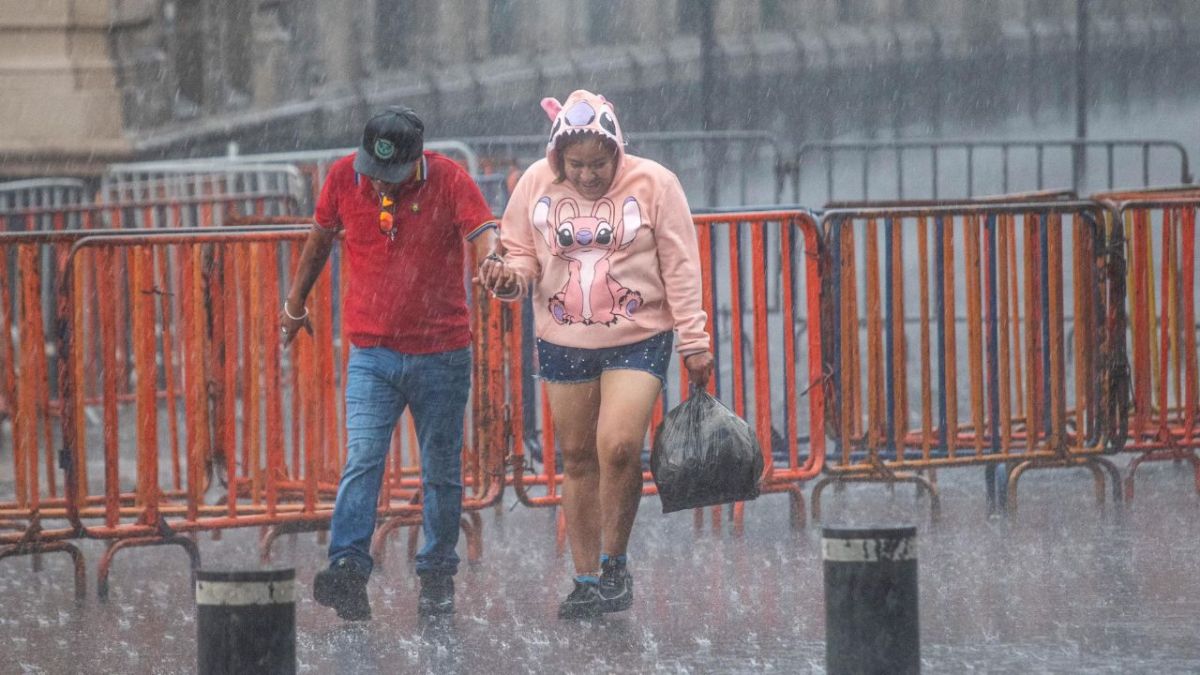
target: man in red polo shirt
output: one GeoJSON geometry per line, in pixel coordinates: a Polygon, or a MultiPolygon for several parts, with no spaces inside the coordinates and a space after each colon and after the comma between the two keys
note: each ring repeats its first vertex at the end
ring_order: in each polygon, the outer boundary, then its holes
{"type": "Polygon", "coordinates": [[[343,307],[347,336],[351,343],[346,389],[347,459],[338,490],[331,523],[330,566],[316,575],[312,591],[318,603],[335,608],[342,619],[361,620],[371,618],[366,586],[373,564],[369,551],[386,458],[395,424],[406,406],[412,413],[421,453],[424,545],[416,559],[421,585],[418,606],[421,615],[453,612],[453,579],[459,560],[455,552],[462,503],[461,456],[463,424],[471,377],[471,338],[464,283],[464,239],[472,241],[496,226],[492,213],[471,177],[451,159],[423,148],[423,123],[411,109],[394,106],[370,119],[357,152],[332,164],[315,210],[315,225],[305,244],[291,290],[278,318],[284,344],[288,345],[300,329],[311,331],[305,300],[328,257],[338,232],[342,232],[349,284],[343,307]]]}

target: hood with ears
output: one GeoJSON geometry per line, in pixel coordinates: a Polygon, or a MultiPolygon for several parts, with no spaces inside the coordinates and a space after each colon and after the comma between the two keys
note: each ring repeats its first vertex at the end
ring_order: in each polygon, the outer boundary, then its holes
{"type": "Polygon", "coordinates": [[[556,99],[549,97],[543,99],[540,104],[552,122],[546,155],[551,167],[557,166],[556,158],[558,141],[570,135],[591,133],[599,135],[616,143],[618,155],[617,159],[618,167],[622,166],[624,155],[624,138],[612,104],[600,95],[582,89],[572,92],[562,104],[556,99]]]}

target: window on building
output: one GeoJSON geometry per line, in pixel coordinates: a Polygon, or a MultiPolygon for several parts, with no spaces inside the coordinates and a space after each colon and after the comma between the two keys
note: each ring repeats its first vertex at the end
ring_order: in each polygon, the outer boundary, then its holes
{"type": "Polygon", "coordinates": [[[518,0],[489,0],[488,33],[489,48],[492,54],[510,54],[516,51],[517,7],[518,0]]]}
{"type": "Polygon", "coordinates": [[[923,0],[904,0],[901,4],[901,18],[908,20],[918,20],[922,19],[924,15],[923,8],[924,3],[923,0]]]}
{"type": "Polygon", "coordinates": [[[594,44],[610,44],[616,41],[617,34],[616,15],[616,10],[613,2],[604,2],[594,1],[587,4],[587,31],[589,43],[594,44]]]}
{"type": "Polygon", "coordinates": [[[854,23],[862,21],[866,18],[865,4],[863,0],[837,0],[836,8],[837,12],[837,21],[844,23],[854,23]]]}
{"type": "Polygon", "coordinates": [[[163,7],[164,27],[171,50],[177,82],[177,90],[174,102],[175,116],[188,117],[195,115],[204,101],[204,67],[203,62],[204,50],[203,30],[204,8],[199,2],[166,2],[163,7]]]}
{"type": "Polygon", "coordinates": [[[778,30],[786,27],[788,18],[784,9],[784,0],[761,0],[760,5],[760,24],[763,29],[770,30],[778,30]]]}
{"type": "Polygon", "coordinates": [[[248,103],[252,85],[253,68],[251,50],[251,22],[254,5],[250,3],[233,3],[223,6],[222,22],[224,35],[222,72],[224,77],[223,87],[226,98],[225,105],[241,106],[248,103]]]}
{"type": "Polygon", "coordinates": [[[414,17],[421,16],[414,0],[376,0],[374,22],[374,42],[376,63],[383,69],[401,68],[408,65],[409,57],[408,48],[411,38],[419,28],[414,17]]]}
{"type": "Polygon", "coordinates": [[[704,13],[703,3],[715,0],[677,0],[677,21],[678,29],[681,34],[698,35],[702,32],[702,24],[704,13]]]}

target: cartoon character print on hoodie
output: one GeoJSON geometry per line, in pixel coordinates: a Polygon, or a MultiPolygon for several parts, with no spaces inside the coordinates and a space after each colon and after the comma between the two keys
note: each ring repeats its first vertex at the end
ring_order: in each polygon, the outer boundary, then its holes
{"type": "Polygon", "coordinates": [[[623,286],[612,274],[611,257],[614,252],[629,245],[637,235],[642,222],[640,209],[635,197],[626,198],[620,219],[614,223],[615,206],[609,198],[602,198],[595,202],[590,215],[581,215],[576,201],[570,197],[560,198],[551,221],[551,197],[543,196],[535,203],[532,222],[555,256],[567,262],[569,271],[566,283],[560,291],[549,298],[548,309],[558,324],[578,323],[612,325],[620,318],[632,319],[642,301],[640,292],[623,286]]]}
{"type": "MultiPolygon", "coordinates": [[[[612,325],[621,317],[632,319],[642,299],[641,293],[624,286],[612,274],[611,254],[631,244],[642,223],[640,208],[635,198],[627,196],[622,207],[621,220],[614,222],[615,208],[611,199],[603,198],[594,203],[590,215],[581,214],[577,202],[569,197],[560,199],[551,219],[551,198],[543,195],[534,206],[533,223],[555,256],[568,262],[569,274],[565,287],[548,300],[548,310],[558,324],[612,325]]],[[[623,143],[614,109],[603,96],[575,92],[564,105],[553,98],[542,99],[541,105],[553,122],[547,154],[556,153],[559,140],[572,135],[591,134],[606,138],[621,148],[623,143]]]]}

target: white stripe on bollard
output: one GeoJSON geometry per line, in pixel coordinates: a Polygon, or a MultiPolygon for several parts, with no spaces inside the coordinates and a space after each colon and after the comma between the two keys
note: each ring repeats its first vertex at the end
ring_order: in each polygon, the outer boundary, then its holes
{"type": "Polygon", "coordinates": [[[208,581],[198,580],[196,584],[196,601],[198,605],[244,606],[251,605],[282,604],[290,604],[294,602],[294,581],[289,579],[269,582],[208,581]]]}
{"type": "Polygon", "coordinates": [[[871,562],[917,560],[916,538],[886,539],[875,538],[867,539],[831,539],[827,538],[822,540],[823,560],[835,562],[871,562]]]}

